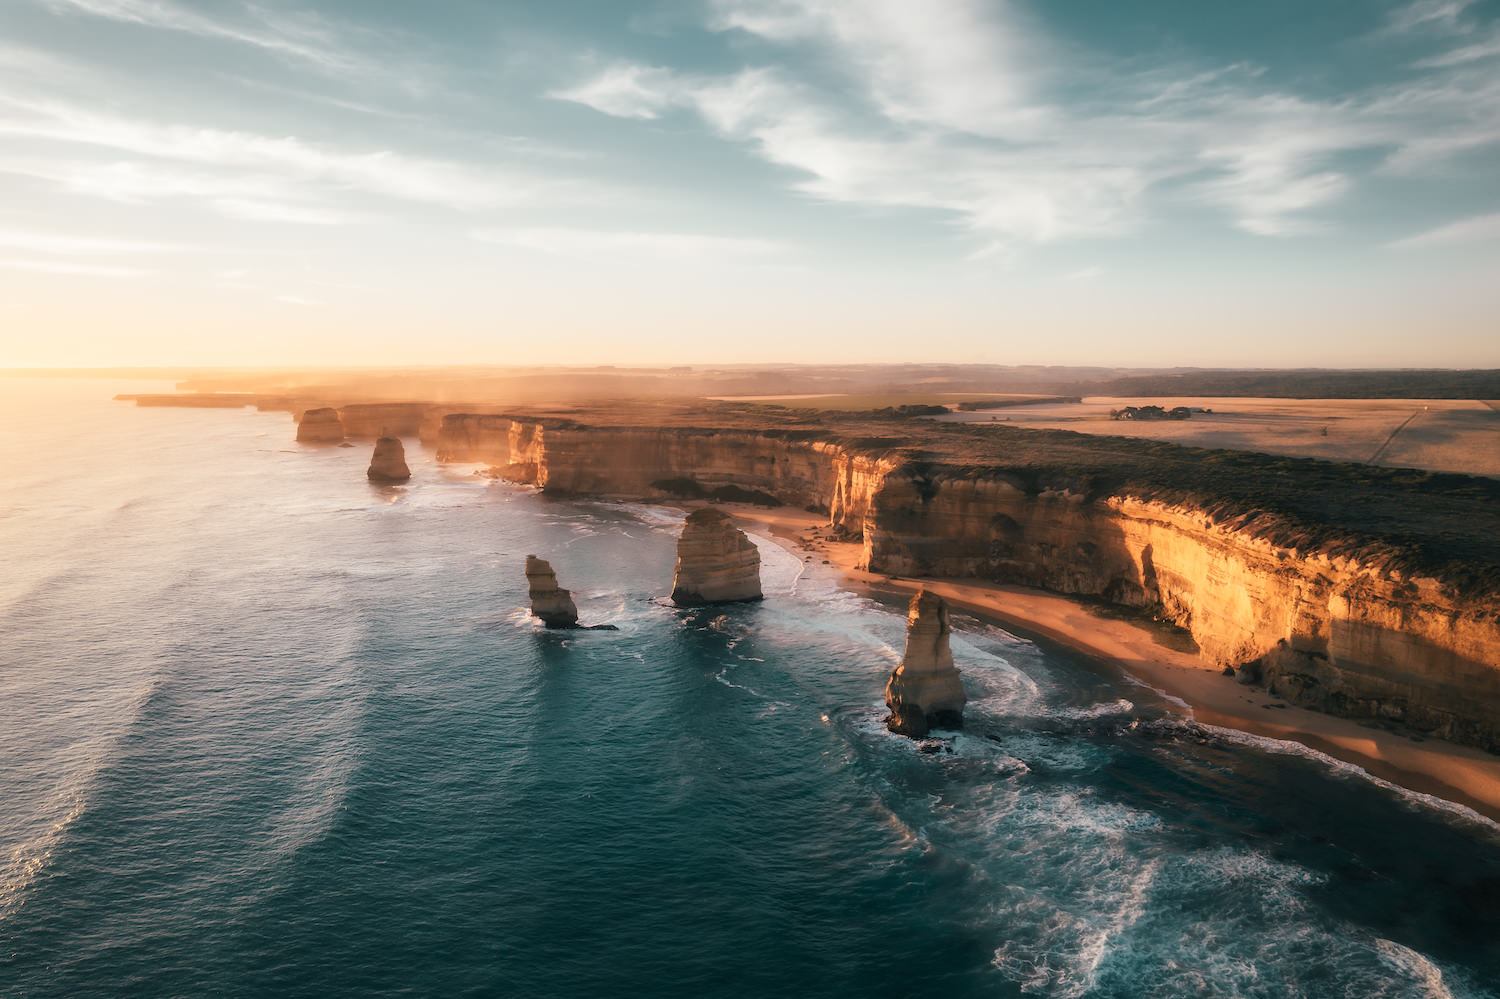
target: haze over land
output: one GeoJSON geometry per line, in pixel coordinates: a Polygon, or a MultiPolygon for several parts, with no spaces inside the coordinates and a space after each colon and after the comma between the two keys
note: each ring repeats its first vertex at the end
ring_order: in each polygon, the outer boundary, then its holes
{"type": "Polygon", "coordinates": [[[11,0],[0,20],[0,365],[650,363],[925,360],[1168,366],[1497,366],[1500,259],[1500,40],[1496,2],[1416,0],[1320,5],[1280,2],[1194,9],[1168,4],[734,0],[517,4],[139,0],[11,0]]]}

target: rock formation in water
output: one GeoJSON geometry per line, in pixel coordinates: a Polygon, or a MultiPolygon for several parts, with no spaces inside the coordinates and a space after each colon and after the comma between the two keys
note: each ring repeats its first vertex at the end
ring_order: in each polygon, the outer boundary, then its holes
{"type": "Polygon", "coordinates": [[[913,737],[923,737],[933,727],[960,728],[966,696],[950,650],[950,630],[948,608],[943,598],[922,588],[913,597],[909,606],[905,654],[886,684],[885,699],[891,713],[886,723],[892,732],[913,737]]]}
{"type": "Polygon", "coordinates": [[[569,591],[558,586],[556,575],[549,562],[528,554],[525,565],[532,614],[543,621],[548,628],[577,628],[578,614],[577,609],[569,591]]]}
{"type": "Polygon", "coordinates": [[[735,526],[730,517],[714,507],[704,507],[687,516],[678,544],[671,599],[677,605],[684,606],[762,600],[759,551],[747,536],[735,526]]]}
{"type": "Polygon", "coordinates": [[[399,438],[389,437],[381,437],[376,442],[367,475],[371,481],[387,483],[404,482],[410,478],[410,472],[404,457],[404,448],[399,438]]]}
{"type": "Polygon", "coordinates": [[[556,575],[549,562],[528,554],[525,565],[532,614],[541,620],[548,629],[566,629],[616,631],[617,627],[611,624],[593,625],[578,625],[578,612],[570,591],[558,586],[556,575]]]}
{"type": "MultiPolygon", "coordinates": [[[[569,420],[512,420],[508,458],[515,478],[554,494],[652,498],[663,480],[692,479],[708,490],[728,483],[772,494],[788,505],[826,512],[833,534],[864,541],[860,568],[889,575],[976,578],[1034,586],[1060,594],[1093,597],[1151,614],[1188,630],[1207,666],[1260,663],[1237,675],[1297,704],[1339,715],[1404,724],[1426,735],[1500,751],[1500,593],[1493,584],[1409,564],[1383,542],[1255,510],[1241,500],[1209,502],[1182,492],[1121,487],[1102,490],[1066,468],[1033,467],[998,454],[992,467],[911,461],[890,449],[758,431],[588,426],[569,420]]],[[[1441,495],[1425,495],[1422,503],[1459,505],[1441,495]]],[[[1471,492],[1491,488],[1476,479],[1471,492]]]]}
{"type": "Polygon", "coordinates": [[[296,437],[297,441],[305,443],[341,443],[345,436],[344,429],[337,410],[330,407],[309,409],[303,413],[299,422],[296,437]]]}

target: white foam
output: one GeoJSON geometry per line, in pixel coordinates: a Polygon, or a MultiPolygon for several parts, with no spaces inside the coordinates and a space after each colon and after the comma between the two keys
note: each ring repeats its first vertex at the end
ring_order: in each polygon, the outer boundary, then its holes
{"type": "Polygon", "coordinates": [[[1151,685],[1127,672],[1123,676],[1128,682],[1148,690],[1177,707],[1191,720],[1194,716],[1192,706],[1186,701],[1161,689],[1151,685]]]}
{"type": "Polygon", "coordinates": [[[1409,948],[1388,939],[1378,938],[1375,942],[1376,951],[1383,963],[1408,976],[1419,986],[1427,999],[1452,999],[1452,994],[1446,986],[1441,970],[1423,955],[1409,948]]]}
{"type": "Polygon", "coordinates": [[[1213,725],[1200,726],[1223,741],[1272,753],[1299,756],[1319,763],[1337,775],[1362,779],[1393,794],[1411,804],[1436,811],[1463,822],[1481,827],[1491,833],[1500,835],[1500,823],[1480,814],[1468,806],[1429,794],[1405,788],[1370,773],[1360,766],[1333,757],[1297,742],[1277,739],[1213,725]]]}

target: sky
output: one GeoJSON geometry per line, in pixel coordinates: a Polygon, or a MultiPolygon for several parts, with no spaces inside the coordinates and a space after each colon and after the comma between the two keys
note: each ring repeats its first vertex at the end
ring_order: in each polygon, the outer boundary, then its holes
{"type": "Polygon", "coordinates": [[[1500,0],[1136,0],[506,0],[0,0],[0,366],[503,364],[921,361],[1132,365],[1500,367],[1500,0]]]}

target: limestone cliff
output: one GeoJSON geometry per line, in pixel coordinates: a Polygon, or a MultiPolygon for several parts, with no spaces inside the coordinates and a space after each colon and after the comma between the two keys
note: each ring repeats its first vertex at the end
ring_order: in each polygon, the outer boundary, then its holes
{"type": "Polygon", "coordinates": [[[344,440],[344,429],[337,410],[329,407],[309,409],[301,415],[298,425],[296,440],[305,443],[338,443],[344,440]]]}
{"type": "Polygon", "coordinates": [[[920,588],[909,603],[905,652],[901,662],[892,673],[885,688],[885,701],[891,712],[886,724],[894,733],[922,738],[933,727],[952,728],[961,727],[966,695],[951,653],[949,615],[946,602],[939,596],[920,588]]]}
{"type": "Polygon", "coordinates": [[[386,483],[406,482],[410,477],[410,472],[405,460],[403,444],[397,437],[381,437],[376,442],[366,476],[373,482],[386,483]]]}
{"type": "Polygon", "coordinates": [[[527,580],[532,614],[543,621],[547,628],[570,629],[577,626],[578,611],[569,591],[559,587],[555,573],[549,562],[528,554],[525,565],[525,573],[527,580]]]}
{"type": "Polygon", "coordinates": [[[756,547],[725,513],[712,507],[705,507],[695,511],[686,518],[678,544],[671,599],[679,606],[761,600],[762,596],[760,577],[760,556],[756,547]]]}
{"type": "Polygon", "coordinates": [[[440,462],[485,462],[495,466],[503,466],[509,463],[512,420],[505,416],[469,413],[451,413],[443,416],[436,438],[437,458],[440,462]]]}
{"type": "Polygon", "coordinates": [[[1124,489],[1102,493],[1059,474],[1051,479],[999,469],[939,466],[906,460],[891,450],[768,432],[603,427],[511,419],[502,456],[499,420],[489,429],[484,460],[503,458],[508,476],[554,493],[646,498],[669,495],[668,483],[688,480],[706,487],[733,485],[772,494],[788,504],[825,511],[836,531],[864,542],[863,567],[890,574],[983,578],[1096,598],[1166,619],[1189,632],[1209,664],[1245,667],[1278,694],[1296,703],[1344,715],[1401,722],[1433,735],[1500,751],[1500,593],[1411,570],[1377,546],[1309,533],[1256,510],[1236,511],[1124,489]]]}
{"type": "Polygon", "coordinates": [[[387,436],[410,437],[418,435],[426,412],[430,407],[425,403],[360,403],[342,406],[338,412],[346,435],[352,438],[375,438],[387,436]]]}

